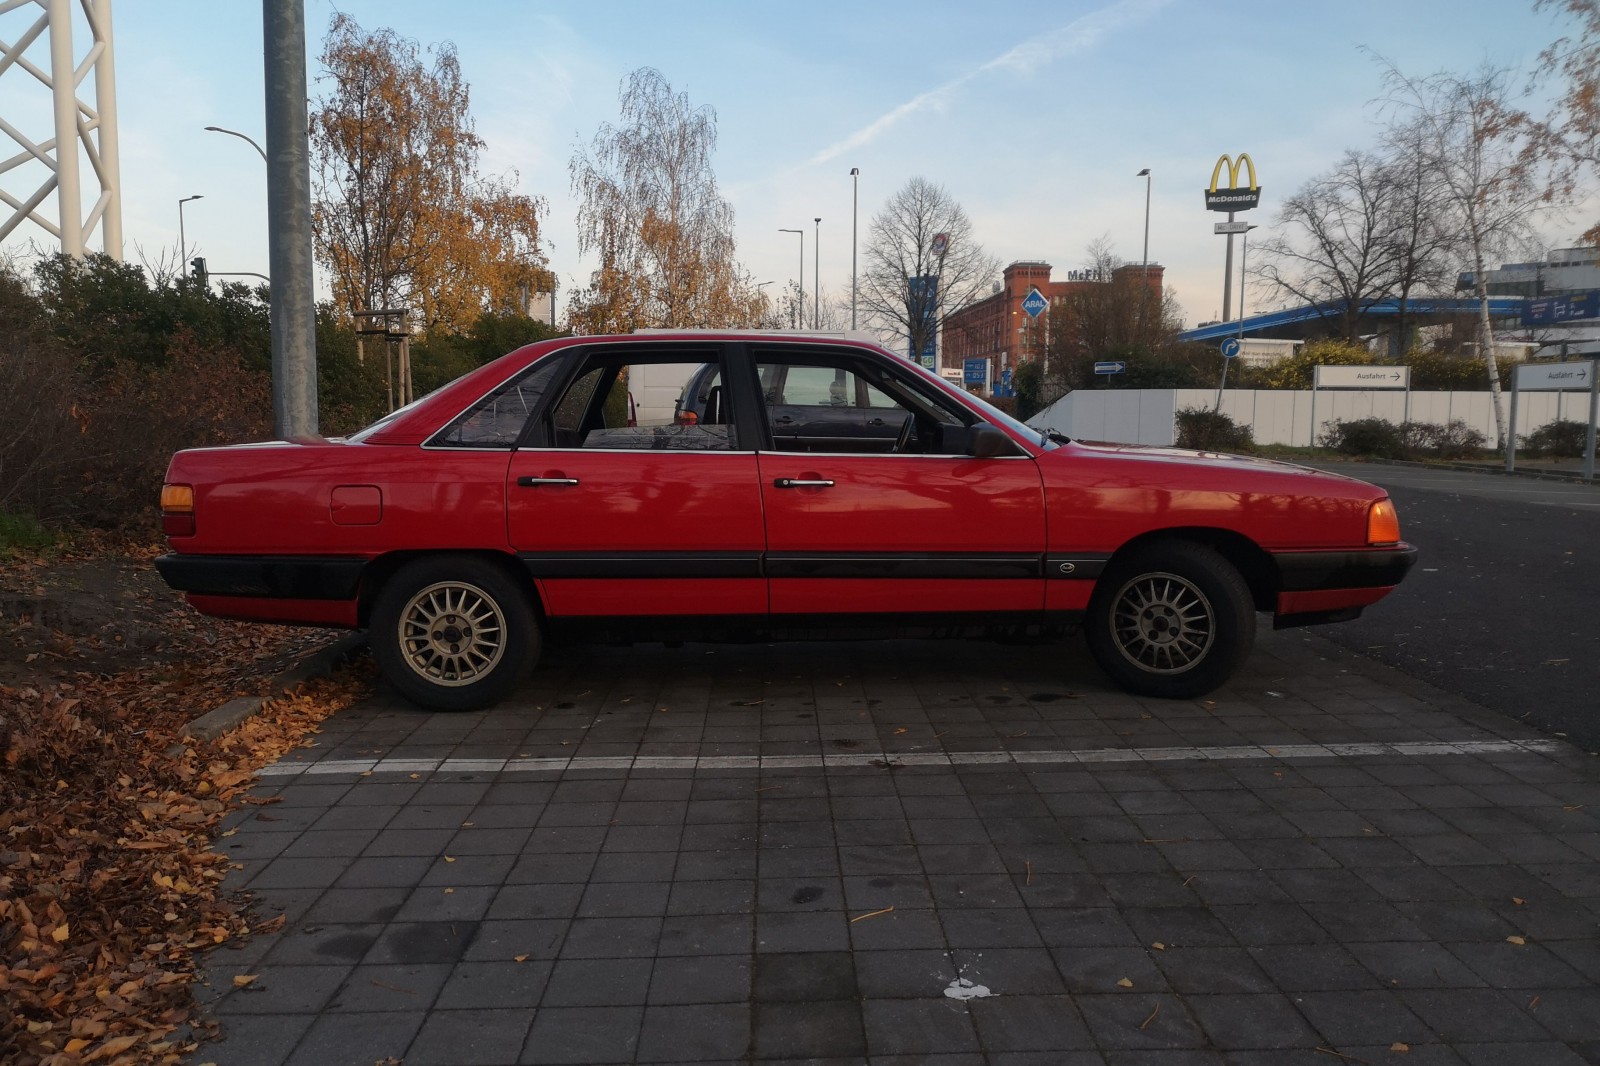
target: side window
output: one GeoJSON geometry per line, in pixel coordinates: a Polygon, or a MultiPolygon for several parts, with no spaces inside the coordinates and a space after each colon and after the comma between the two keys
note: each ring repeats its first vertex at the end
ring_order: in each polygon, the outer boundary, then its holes
{"type": "Polygon", "coordinates": [[[852,362],[829,366],[826,355],[800,362],[763,361],[758,352],[758,373],[775,450],[784,451],[880,454],[955,454],[958,435],[948,430],[964,425],[961,415],[875,366],[852,362]]]}
{"type": "Polygon", "coordinates": [[[591,450],[731,450],[737,446],[735,429],[715,352],[700,360],[688,361],[679,352],[668,358],[635,357],[626,361],[614,353],[595,354],[556,404],[552,423],[555,447],[591,450]]]}
{"type": "Polygon", "coordinates": [[[515,446],[530,416],[568,362],[564,357],[541,359],[521,375],[497,389],[460,416],[429,442],[435,446],[464,448],[507,449],[515,446]]]}

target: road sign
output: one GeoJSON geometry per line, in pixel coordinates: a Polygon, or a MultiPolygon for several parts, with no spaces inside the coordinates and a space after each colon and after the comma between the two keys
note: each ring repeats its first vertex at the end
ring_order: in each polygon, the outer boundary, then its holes
{"type": "Polygon", "coordinates": [[[1410,368],[1402,366],[1351,366],[1319,365],[1315,368],[1314,388],[1408,389],[1410,368]]]}
{"type": "Polygon", "coordinates": [[[1584,292],[1530,299],[1524,301],[1520,323],[1525,327],[1556,325],[1576,319],[1591,319],[1600,317],[1600,290],[1591,290],[1584,292]]]}
{"type": "Polygon", "coordinates": [[[1241,347],[1241,342],[1237,337],[1223,339],[1219,346],[1220,352],[1225,359],[1231,359],[1235,357],[1239,354],[1241,347]]]}
{"type": "Polygon", "coordinates": [[[1099,361],[1094,364],[1094,373],[1097,375],[1108,375],[1125,373],[1127,365],[1125,361],[1099,361]]]}
{"type": "Polygon", "coordinates": [[[1222,222],[1214,224],[1214,234],[1220,235],[1231,234],[1244,234],[1254,227],[1251,223],[1240,221],[1233,222],[1222,222]]]}
{"type": "Polygon", "coordinates": [[[1021,304],[1022,308],[1031,318],[1036,318],[1048,308],[1048,301],[1035,287],[1021,304]]]}
{"type": "Polygon", "coordinates": [[[1559,363],[1524,364],[1517,367],[1515,386],[1519,391],[1542,390],[1589,390],[1595,371],[1595,365],[1588,361],[1559,363]]]}

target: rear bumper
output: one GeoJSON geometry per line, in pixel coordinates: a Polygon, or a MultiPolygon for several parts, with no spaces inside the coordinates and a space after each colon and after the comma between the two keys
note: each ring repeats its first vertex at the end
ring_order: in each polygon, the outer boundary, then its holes
{"type": "Polygon", "coordinates": [[[155,567],[169,586],[192,596],[324,601],[347,601],[355,599],[366,559],[362,557],[338,556],[235,556],[170,553],[156,558],[155,567]]]}

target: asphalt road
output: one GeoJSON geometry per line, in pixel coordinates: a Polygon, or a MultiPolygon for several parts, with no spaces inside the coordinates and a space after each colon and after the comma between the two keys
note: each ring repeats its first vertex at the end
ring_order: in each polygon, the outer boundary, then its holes
{"type": "Polygon", "coordinates": [[[1600,748],[1600,487],[1507,476],[1374,464],[1325,464],[1321,468],[1354,475],[1388,489],[1398,506],[1403,536],[1421,549],[1420,561],[1399,589],[1355,622],[1321,628],[1318,634],[1396,667],[1413,676],[1552,733],[1565,735],[1592,753],[1600,748]]]}

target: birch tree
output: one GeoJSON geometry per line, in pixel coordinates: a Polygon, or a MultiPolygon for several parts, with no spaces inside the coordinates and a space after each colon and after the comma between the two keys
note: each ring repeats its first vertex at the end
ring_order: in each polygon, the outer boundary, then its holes
{"type": "Polygon", "coordinates": [[[396,306],[409,308],[423,328],[464,332],[482,312],[515,308],[523,292],[547,290],[553,283],[541,248],[539,228],[545,201],[515,191],[514,178],[479,175],[479,154],[484,147],[469,113],[470,93],[451,44],[434,46],[428,63],[418,43],[384,28],[368,33],[346,14],[334,15],[321,57],[331,89],[313,108],[310,133],[313,167],[313,219],[318,260],[328,269],[335,302],[345,312],[396,306]]]}
{"type": "Polygon", "coordinates": [[[587,333],[629,332],[643,327],[722,328],[760,325],[768,316],[768,302],[736,258],[733,209],[719,192],[711,160],[717,143],[716,116],[712,108],[692,106],[686,93],[675,93],[660,71],[643,67],[633,72],[621,86],[621,123],[603,125],[587,148],[576,151],[569,166],[573,192],[579,197],[578,244],[580,254],[594,254],[599,261],[586,288],[572,296],[569,322],[577,332],[587,333]]]}

